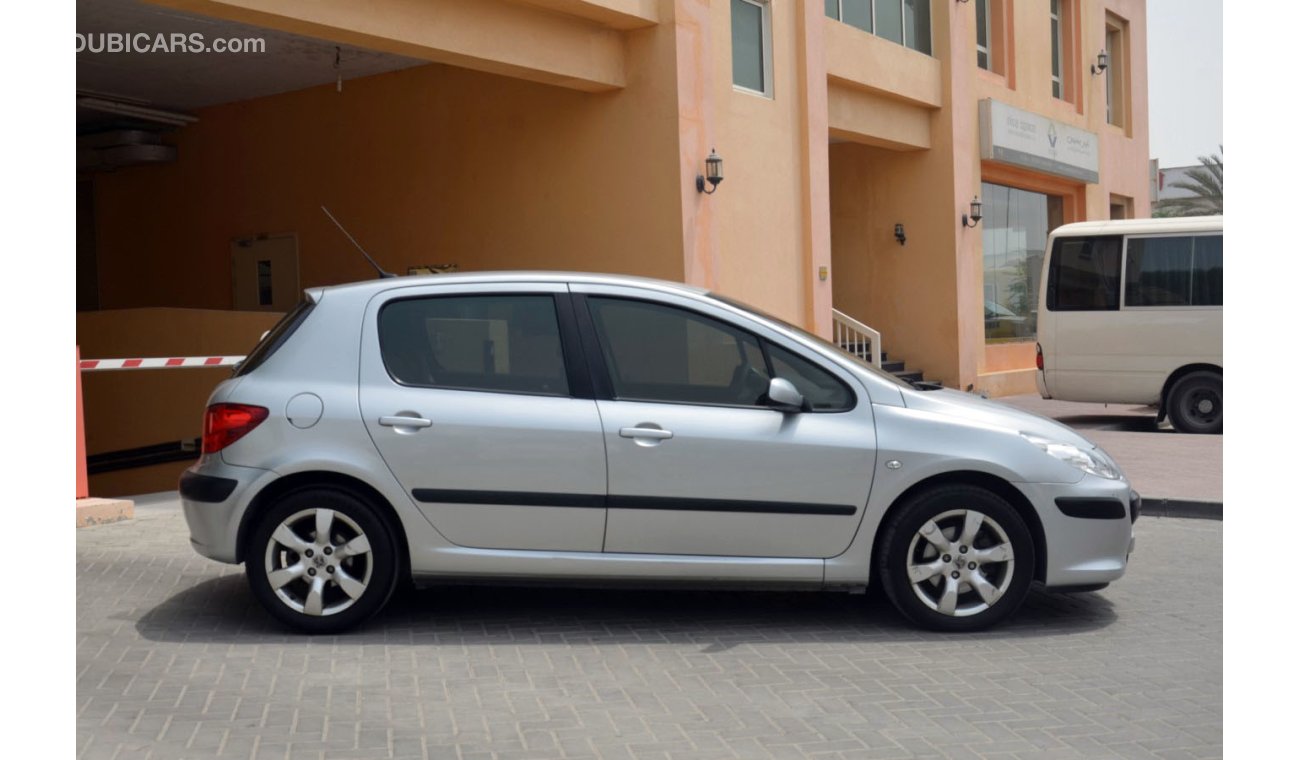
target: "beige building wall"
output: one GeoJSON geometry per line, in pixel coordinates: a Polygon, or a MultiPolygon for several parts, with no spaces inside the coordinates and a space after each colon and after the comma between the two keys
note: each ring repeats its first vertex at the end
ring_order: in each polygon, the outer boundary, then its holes
{"type": "MultiPolygon", "coordinates": [[[[197,123],[175,133],[177,162],[98,175],[94,181],[102,308],[149,306],[231,307],[229,246],[232,238],[262,233],[298,233],[301,283],[306,287],[369,278],[374,273],[319,209],[325,204],[384,267],[403,274],[408,266],[456,262],[463,270],[525,268],[595,270],[677,279],[683,276],[672,88],[653,83],[598,96],[444,65],[431,65],[348,82],[339,94],[332,85],[202,110],[197,123]]],[[[655,56],[673,40],[659,29],[632,33],[631,55],[655,56]]],[[[646,65],[645,75],[671,81],[672,73],[646,65]]]]}
{"type": "Polygon", "coordinates": [[[341,0],[157,0],[189,10],[424,58],[438,63],[346,83],[204,109],[198,123],[175,132],[178,162],[96,175],[94,195],[101,307],[178,306],[229,308],[229,240],[258,233],[297,233],[303,286],[371,277],[368,267],[318,210],[326,203],[388,269],[455,262],[463,270],[511,268],[579,269],[649,275],[709,286],[828,335],[831,304],[881,330],[887,351],[947,385],[1005,392],[1032,390],[1032,343],[984,346],[982,228],[962,229],[960,217],[984,179],[1066,197],[1066,220],[1107,217],[1112,197],[1130,198],[1136,215],[1149,214],[1146,179],[1145,4],[1140,0],[1065,0],[1071,19],[1066,101],[1051,98],[1047,1],[994,0],[1004,19],[993,36],[1003,51],[1002,73],[983,72],[975,63],[975,3],[931,2],[932,55],[925,55],[826,18],[822,1],[772,0],[773,93],[769,99],[732,86],[730,3],[717,0],[383,0],[363,8],[341,0]],[[1101,139],[1101,180],[1087,185],[979,160],[978,103],[988,97],[1097,133],[1101,139]],[[1125,127],[1105,124],[1104,79],[1087,71],[1105,40],[1106,14],[1127,24],[1125,127]],[[714,195],[698,194],[693,184],[712,148],[725,158],[726,179],[714,195]],[[907,245],[893,240],[893,224],[905,225],[907,245]]]}

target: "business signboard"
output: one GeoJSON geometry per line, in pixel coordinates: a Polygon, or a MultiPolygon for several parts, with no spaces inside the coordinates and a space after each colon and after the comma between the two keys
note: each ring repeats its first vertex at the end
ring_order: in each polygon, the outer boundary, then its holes
{"type": "Polygon", "coordinates": [[[981,158],[1095,184],[1099,178],[1099,140],[1097,134],[1027,111],[1021,110],[992,99],[985,99],[979,102],[981,158]]]}

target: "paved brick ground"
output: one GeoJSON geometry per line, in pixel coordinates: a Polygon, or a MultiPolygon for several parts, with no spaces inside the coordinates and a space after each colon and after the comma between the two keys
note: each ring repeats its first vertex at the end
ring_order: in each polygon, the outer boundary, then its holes
{"type": "Polygon", "coordinates": [[[383,615],[355,635],[313,638],[287,634],[255,606],[238,569],[206,561],[190,551],[182,518],[174,507],[140,504],[135,521],[78,529],[77,744],[80,758],[1009,758],[1206,758],[1222,754],[1222,565],[1202,558],[1221,556],[1221,522],[1145,518],[1138,523],[1139,548],[1127,578],[1101,593],[1066,596],[1035,592],[1012,624],[982,635],[944,636],[913,631],[879,598],[829,594],[607,591],[471,588],[408,593],[383,615]]]}

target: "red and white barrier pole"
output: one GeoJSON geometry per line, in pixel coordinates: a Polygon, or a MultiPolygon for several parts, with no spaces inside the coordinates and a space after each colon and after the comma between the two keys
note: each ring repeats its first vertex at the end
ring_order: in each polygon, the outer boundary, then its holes
{"type": "Polygon", "coordinates": [[[217,367],[233,366],[243,360],[245,356],[217,356],[201,357],[168,357],[97,359],[78,360],[78,367],[82,371],[178,368],[217,367]]]}

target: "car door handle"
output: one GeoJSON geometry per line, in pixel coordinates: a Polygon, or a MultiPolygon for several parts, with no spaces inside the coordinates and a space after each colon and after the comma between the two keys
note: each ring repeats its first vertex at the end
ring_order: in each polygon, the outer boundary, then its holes
{"type": "Polygon", "coordinates": [[[621,437],[628,438],[671,439],[674,434],[670,431],[656,428],[636,427],[625,427],[620,429],[619,433],[621,437]]]}
{"type": "Polygon", "coordinates": [[[398,416],[386,416],[380,417],[379,422],[380,426],[415,428],[427,428],[433,425],[432,421],[424,418],[404,416],[396,415],[398,416]]]}

